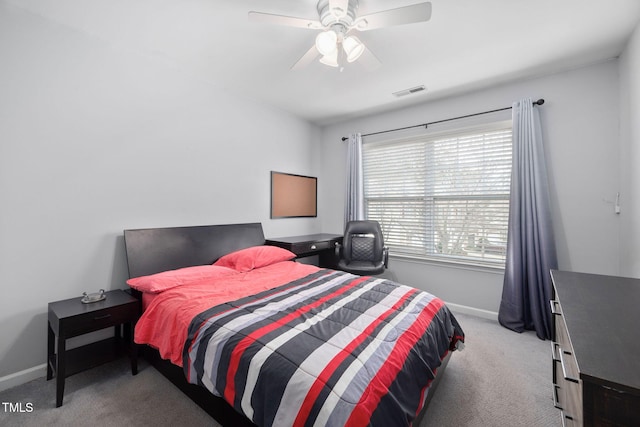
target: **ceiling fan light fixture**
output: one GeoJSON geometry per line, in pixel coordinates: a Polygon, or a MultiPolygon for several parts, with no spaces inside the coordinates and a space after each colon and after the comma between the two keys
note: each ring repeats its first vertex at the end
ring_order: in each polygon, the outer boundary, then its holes
{"type": "Polygon", "coordinates": [[[320,33],[316,36],[315,44],[318,51],[321,55],[326,56],[331,54],[336,51],[337,43],[337,36],[336,32],[332,30],[328,30],[320,33]]]}
{"type": "Polygon", "coordinates": [[[337,67],[339,66],[338,59],[338,53],[337,49],[333,49],[335,50],[327,55],[323,55],[320,59],[319,62],[325,65],[333,67],[337,67]]]}
{"type": "Polygon", "coordinates": [[[357,37],[353,36],[349,36],[344,39],[343,44],[343,48],[346,54],[347,60],[350,63],[355,61],[361,56],[365,49],[364,45],[357,37]]]}

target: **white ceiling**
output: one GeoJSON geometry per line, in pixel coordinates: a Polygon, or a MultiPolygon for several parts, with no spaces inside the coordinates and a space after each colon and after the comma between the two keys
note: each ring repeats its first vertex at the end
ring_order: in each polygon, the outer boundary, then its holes
{"type": "MultiPolygon", "coordinates": [[[[382,62],[382,66],[370,72],[357,63],[349,64],[342,72],[315,62],[303,70],[291,71],[290,67],[310,48],[318,31],[248,22],[247,14],[250,10],[317,19],[316,0],[6,0],[16,6],[104,41],[116,49],[126,49],[170,63],[197,77],[239,94],[265,102],[321,125],[367,113],[400,107],[487,86],[512,79],[542,75],[618,56],[640,17],[640,0],[432,0],[433,12],[429,22],[380,29],[360,34],[362,40],[382,62]],[[390,93],[424,84],[428,91],[397,99],[390,93]]],[[[421,0],[361,0],[358,14],[362,15],[417,3],[421,0]]]]}

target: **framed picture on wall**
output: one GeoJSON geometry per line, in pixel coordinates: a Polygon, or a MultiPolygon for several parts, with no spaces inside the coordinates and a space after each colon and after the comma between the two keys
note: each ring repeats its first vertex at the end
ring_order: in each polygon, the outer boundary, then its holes
{"type": "Polygon", "coordinates": [[[317,217],[317,177],[306,176],[280,172],[271,171],[271,218],[317,217]]]}

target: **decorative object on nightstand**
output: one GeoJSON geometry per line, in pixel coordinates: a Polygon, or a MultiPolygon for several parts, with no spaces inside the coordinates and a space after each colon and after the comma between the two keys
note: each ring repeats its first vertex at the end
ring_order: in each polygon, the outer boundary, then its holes
{"type": "Polygon", "coordinates": [[[90,303],[94,303],[105,299],[106,295],[104,289],[100,289],[99,292],[88,294],[85,292],[83,292],[83,297],[81,300],[81,302],[86,304],[90,303]]]}
{"type": "Polygon", "coordinates": [[[128,348],[130,356],[132,374],[137,375],[137,347],[133,341],[133,327],[140,314],[140,301],[122,290],[105,292],[101,290],[100,292],[70,299],[48,303],[47,381],[56,376],[56,407],[61,407],[63,400],[65,378],[81,371],[109,361],[121,354],[124,348],[128,348]],[[115,327],[114,337],[69,350],[66,350],[66,339],[100,330],[109,327],[115,327]],[[57,352],[54,351],[57,338],[57,352]],[[124,325],[124,334],[120,331],[124,325]]]}

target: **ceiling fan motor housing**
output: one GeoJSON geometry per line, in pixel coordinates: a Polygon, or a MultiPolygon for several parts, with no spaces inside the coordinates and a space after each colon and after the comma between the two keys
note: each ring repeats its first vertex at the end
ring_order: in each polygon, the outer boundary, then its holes
{"type": "Polygon", "coordinates": [[[339,23],[348,28],[352,25],[356,18],[356,14],[358,7],[358,0],[348,0],[348,7],[345,15],[340,18],[337,18],[330,8],[330,0],[319,0],[317,6],[320,21],[324,27],[329,27],[334,24],[339,23]]]}

